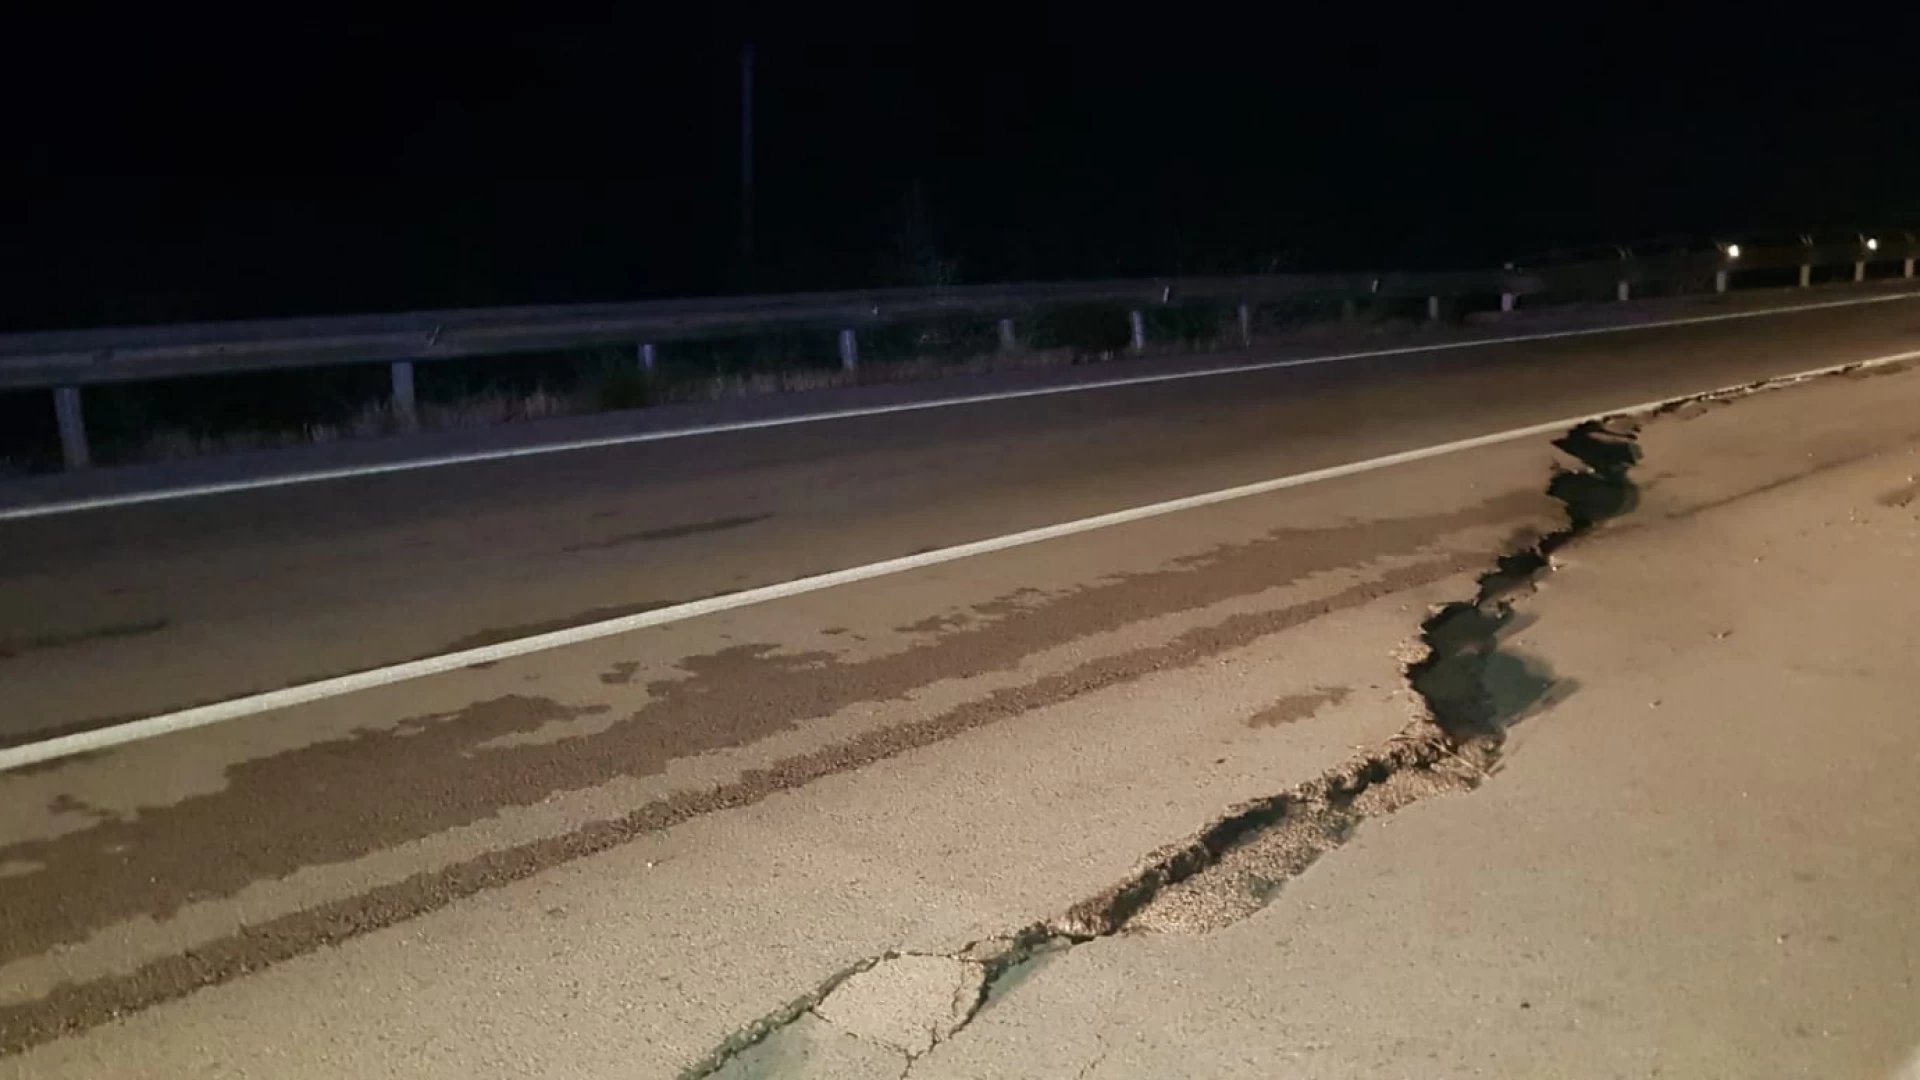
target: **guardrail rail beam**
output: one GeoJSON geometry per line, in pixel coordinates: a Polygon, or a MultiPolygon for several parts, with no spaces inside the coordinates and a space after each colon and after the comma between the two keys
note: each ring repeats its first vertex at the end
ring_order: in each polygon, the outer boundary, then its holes
{"type": "Polygon", "coordinates": [[[1425,301],[1427,321],[1438,322],[1497,292],[1500,312],[1515,312],[1522,297],[1537,306],[1614,280],[1618,299],[1677,289],[1701,289],[1710,274],[1716,294],[1732,291],[1732,272],[1798,270],[1799,287],[1809,288],[1816,266],[1838,283],[1849,265],[1855,282],[1867,281],[1867,262],[1884,262],[1887,277],[1898,259],[1902,278],[1914,279],[1920,238],[1910,230],[1852,242],[1770,241],[1750,253],[1731,243],[1680,250],[1615,248],[1615,255],[1581,261],[1521,260],[1498,269],[1393,272],[1267,273],[1252,276],[961,285],[403,313],[0,334],[0,390],[53,393],[63,458],[74,469],[91,461],[80,405],[83,387],[342,365],[389,365],[392,412],[400,428],[418,427],[414,365],[472,358],[578,350],[635,349],[638,368],[652,374],[662,344],[772,333],[837,334],[840,366],[849,373],[859,369],[858,329],[954,318],[996,323],[1001,351],[1023,349],[1015,320],[1040,318],[1057,306],[1127,314],[1127,347],[1134,356],[1148,353],[1144,310],[1177,302],[1205,305],[1217,321],[1232,310],[1237,326],[1216,325],[1221,339],[1236,332],[1243,348],[1254,344],[1254,315],[1261,305],[1302,305],[1349,320],[1425,301]]]}

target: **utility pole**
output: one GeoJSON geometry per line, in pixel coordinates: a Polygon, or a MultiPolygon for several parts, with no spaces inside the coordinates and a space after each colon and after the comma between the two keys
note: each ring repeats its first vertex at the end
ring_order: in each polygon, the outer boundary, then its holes
{"type": "Polygon", "coordinates": [[[740,218],[740,250],[742,273],[748,280],[752,277],[754,238],[753,149],[753,46],[749,43],[743,46],[741,57],[741,127],[740,170],[741,191],[740,218]]]}

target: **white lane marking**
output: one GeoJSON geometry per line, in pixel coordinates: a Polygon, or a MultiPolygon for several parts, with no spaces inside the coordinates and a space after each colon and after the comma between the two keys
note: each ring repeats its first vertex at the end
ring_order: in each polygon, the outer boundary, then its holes
{"type": "Polygon", "coordinates": [[[993,392],[884,405],[856,407],[816,413],[570,440],[532,446],[441,455],[420,458],[0,508],[0,522],[300,484],[484,462],[865,417],[1310,366],[1361,359],[1428,353],[1738,320],[1920,298],[1920,292],[1840,299],[1761,309],[1626,324],[1323,355],[1026,389],[993,392]]]}
{"type": "Polygon", "coordinates": [[[1734,393],[1760,386],[1782,386],[1847,370],[1920,360],[1920,349],[1827,366],[1822,368],[1551,421],[1117,511],[675,605],[499,643],[330,678],[0,750],[0,772],[383,686],[668,624],[1139,521],[1569,429],[1593,417],[1647,413],[1670,404],[1709,395],[1734,393]]]}

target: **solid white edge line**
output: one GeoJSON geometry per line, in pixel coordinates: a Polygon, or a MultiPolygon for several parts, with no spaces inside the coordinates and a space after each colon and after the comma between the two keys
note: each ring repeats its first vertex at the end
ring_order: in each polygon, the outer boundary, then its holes
{"type": "Polygon", "coordinates": [[[1605,326],[1314,356],[1017,390],[1002,391],[778,417],[562,441],[531,446],[433,456],[404,460],[0,508],[0,522],[326,481],[728,433],[875,416],[1318,365],[1353,360],[1437,352],[1703,324],[1920,298],[1920,291],[1814,302],[1762,309],[1605,326]]]}
{"type": "Polygon", "coordinates": [[[1141,506],[746,590],[504,642],[330,678],[0,750],[0,772],[467,667],[504,660],[694,618],[1111,527],[1569,429],[1592,418],[1647,413],[1675,403],[1762,386],[1786,385],[1851,369],[1879,367],[1920,358],[1918,349],[1750,382],[1556,420],[1141,506]]]}

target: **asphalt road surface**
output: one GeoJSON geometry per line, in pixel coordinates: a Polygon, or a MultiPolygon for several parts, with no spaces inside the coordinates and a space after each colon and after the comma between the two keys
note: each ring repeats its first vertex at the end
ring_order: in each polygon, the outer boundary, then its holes
{"type": "MultiPolygon", "coordinates": [[[[950,950],[1053,915],[1233,806],[1317,776],[1357,747],[1393,739],[1417,708],[1397,661],[1431,605],[1469,595],[1497,555],[1564,523],[1545,483],[1560,456],[1545,433],[1477,446],[335,696],[0,774],[0,1076],[681,1075],[823,980],[889,950],[950,950]]],[[[0,745],[19,745],[224,700],[1099,515],[1758,379],[1920,350],[1920,299],[1382,357],[722,434],[0,522],[0,745]]]]}
{"type": "MultiPolygon", "coordinates": [[[[1920,371],[1866,379],[1833,378],[1652,419],[1641,428],[1632,508],[1566,548],[1499,638],[1496,655],[1551,689],[1551,703],[1517,712],[1492,772],[1466,792],[1375,804],[1341,847],[1293,875],[1284,827],[1257,837],[1202,874],[1164,893],[1121,934],[1039,954],[1014,986],[956,1030],[923,1009],[947,1034],[912,1064],[913,1080],[1228,1078],[1728,1078],[1920,1078],[1920,789],[1912,781],[1920,756],[1920,604],[1920,371]],[[1286,879],[1279,896],[1251,911],[1247,883],[1286,879]]],[[[731,1062],[725,1080],[753,1075],[897,1078],[902,1058],[872,1052],[903,1041],[862,999],[875,975],[905,981],[884,961],[731,1062]]]]}

